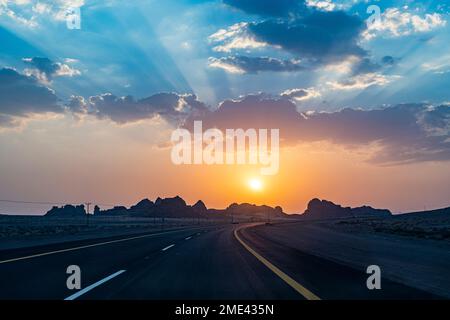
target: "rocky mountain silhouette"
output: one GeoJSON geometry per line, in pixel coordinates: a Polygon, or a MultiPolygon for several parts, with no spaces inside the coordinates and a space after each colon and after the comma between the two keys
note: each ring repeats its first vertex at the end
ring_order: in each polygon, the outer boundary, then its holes
{"type": "MultiPolygon", "coordinates": [[[[355,208],[343,207],[330,201],[317,199],[312,199],[308,204],[306,211],[301,215],[287,215],[280,206],[272,207],[265,205],[256,205],[248,203],[237,204],[233,203],[225,209],[208,209],[203,201],[199,200],[193,205],[188,205],[179,195],[171,198],[162,198],[158,197],[154,202],[148,199],[144,199],[129,208],[122,206],[117,206],[111,209],[101,210],[97,205],[94,210],[94,216],[119,216],[142,217],[179,218],[202,218],[235,217],[266,219],[286,218],[299,219],[326,219],[360,217],[388,217],[393,214],[387,209],[375,209],[369,206],[364,206],[355,208]]],[[[45,216],[58,217],[73,217],[84,216],[86,212],[83,205],[78,206],[68,205],[61,207],[53,207],[45,216]]]]}
{"type": "Polygon", "coordinates": [[[199,200],[192,206],[193,211],[200,214],[205,214],[207,212],[207,208],[203,201],[199,200]]]}
{"type": "MultiPolygon", "coordinates": [[[[129,211],[130,213],[131,214],[135,216],[145,216],[145,214],[151,210],[154,206],[155,205],[154,202],[148,199],[144,199],[140,201],[135,205],[130,207],[129,211]]],[[[106,212],[103,213],[106,214],[106,212]]]]}
{"type": "Polygon", "coordinates": [[[328,219],[339,218],[362,217],[388,217],[392,215],[390,211],[386,209],[375,209],[369,206],[365,206],[353,208],[347,207],[343,207],[330,201],[322,200],[316,198],[311,200],[308,204],[307,208],[301,217],[311,219],[328,219]]]}
{"type": "Polygon", "coordinates": [[[60,207],[55,206],[45,214],[45,216],[52,217],[83,217],[87,214],[85,210],[84,205],[82,205],[74,206],[69,204],[64,206],[60,207]]]}
{"type": "Polygon", "coordinates": [[[274,208],[269,206],[264,205],[260,206],[252,204],[246,203],[240,204],[232,203],[226,210],[227,214],[232,214],[238,216],[248,216],[262,218],[284,218],[290,216],[283,212],[282,208],[278,206],[274,208]]]}
{"type": "Polygon", "coordinates": [[[94,215],[103,216],[101,215],[114,216],[124,216],[128,215],[129,211],[126,207],[122,206],[116,206],[111,209],[105,210],[106,211],[99,210],[101,211],[94,212],[94,215]]]}
{"type": "Polygon", "coordinates": [[[181,197],[177,196],[170,198],[162,198],[158,197],[154,202],[148,199],[144,199],[127,209],[120,206],[120,210],[116,208],[101,211],[97,214],[100,216],[108,216],[120,214],[125,216],[144,217],[161,217],[174,218],[191,217],[189,218],[207,216],[208,210],[200,199],[195,205],[191,206],[187,205],[181,197]]]}
{"type": "MultiPolygon", "coordinates": [[[[225,209],[208,209],[202,200],[197,201],[194,205],[190,206],[179,196],[169,198],[157,198],[154,202],[148,199],[143,199],[128,209],[122,206],[117,206],[111,209],[101,210],[96,205],[94,212],[94,216],[121,216],[144,217],[190,218],[209,218],[229,216],[236,216],[255,218],[285,218],[290,216],[283,212],[282,208],[278,206],[274,208],[265,205],[259,206],[247,203],[239,204],[234,203],[225,209]]],[[[73,211],[77,208],[71,205],[68,205],[60,208],[54,207],[45,216],[58,216],[62,217],[71,216],[75,216],[73,211]]],[[[77,213],[78,216],[82,216],[86,213],[83,206],[83,210],[77,213]]]]}

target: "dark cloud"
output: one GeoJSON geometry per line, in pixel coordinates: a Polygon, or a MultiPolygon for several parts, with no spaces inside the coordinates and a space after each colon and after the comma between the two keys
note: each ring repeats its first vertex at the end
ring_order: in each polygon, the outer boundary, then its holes
{"type": "Polygon", "coordinates": [[[190,116],[185,126],[190,128],[194,120],[198,119],[204,121],[205,127],[217,127],[221,129],[232,128],[281,128],[282,123],[284,127],[294,127],[301,120],[302,116],[296,109],[296,105],[289,100],[284,98],[276,99],[270,97],[263,94],[256,95],[248,95],[239,100],[227,100],[221,103],[215,112],[214,110],[200,116],[190,116]]]}
{"type": "Polygon", "coordinates": [[[259,57],[237,56],[227,56],[229,57],[215,58],[210,58],[210,65],[224,69],[230,72],[230,67],[235,68],[234,72],[247,73],[251,74],[255,74],[259,72],[265,72],[269,71],[276,72],[291,72],[303,70],[304,68],[298,61],[292,60],[282,60],[274,58],[268,57],[259,57]]]}
{"type": "Polygon", "coordinates": [[[58,76],[72,76],[79,75],[81,71],[71,68],[69,65],[58,62],[55,62],[47,58],[43,57],[35,57],[31,58],[25,58],[21,60],[25,63],[33,67],[34,70],[37,77],[43,80],[50,81],[53,77],[58,76]]]}
{"type": "Polygon", "coordinates": [[[93,115],[100,119],[109,119],[117,123],[122,124],[152,118],[159,116],[172,123],[179,124],[189,115],[197,114],[207,110],[206,106],[198,100],[196,96],[191,94],[180,95],[175,93],[159,93],[146,98],[137,100],[131,96],[118,97],[110,93],[89,97],[87,100],[82,97],[72,97],[66,106],[68,110],[78,115],[83,114],[93,115]]]}
{"type": "Polygon", "coordinates": [[[279,128],[283,145],[295,144],[303,142],[329,141],[337,144],[351,147],[356,146],[365,147],[372,143],[376,143],[381,149],[369,160],[378,163],[387,164],[434,160],[450,160],[450,106],[431,107],[423,104],[407,104],[390,107],[384,109],[366,110],[344,109],[338,112],[305,114],[297,112],[295,104],[286,98],[275,98],[262,95],[251,95],[238,100],[229,100],[222,103],[218,109],[202,116],[190,117],[186,124],[186,128],[191,128],[193,120],[203,120],[203,128],[216,127],[221,129],[232,128],[279,128]]]}
{"type": "Polygon", "coordinates": [[[296,98],[300,99],[308,96],[308,91],[304,89],[298,89],[294,90],[282,93],[281,96],[289,98],[296,98]]]}
{"type": "Polygon", "coordinates": [[[300,11],[305,10],[306,6],[303,0],[223,0],[224,3],[230,6],[234,7],[251,14],[256,14],[264,16],[279,17],[287,16],[290,14],[296,13],[300,11]]]}
{"type": "Polygon", "coordinates": [[[279,47],[294,54],[300,58],[306,58],[320,63],[323,62],[336,61],[349,56],[357,56],[362,57],[366,55],[366,51],[361,48],[358,43],[361,33],[364,29],[365,25],[359,17],[349,15],[341,11],[326,12],[314,11],[308,15],[294,20],[267,20],[262,22],[250,23],[248,26],[249,31],[255,36],[256,40],[275,46],[279,47]]]}
{"type": "Polygon", "coordinates": [[[396,63],[396,59],[394,57],[390,56],[384,56],[382,59],[382,63],[385,65],[394,65],[396,63]]]}
{"type": "Polygon", "coordinates": [[[371,73],[377,72],[381,67],[378,63],[374,63],[368,58],[364,58],[352,65],[352,70],[351,74],[353,75],[357,75],[371,73]]]}
{"type": "Polygon", "coordinates": [[[141,99],[136,99],[130,96],[120,97],[108,93],[87,98],[73,97],[63,110],[58,104],[58,100],[53,91],[40,84],[35,77],[23,75],[12,69],[0,69],[0,127],[11,127],[19,125],[17,120],[33,114],[50,112],[59,113],[67,111],[77,115],[90,115],[102,119],[109,119],[120,124],[134,122],[159,116],[172,124],[191,128],[194,120],[203,120],[205,129],[215,127],[223,130],[227,128],[279,128],[283,145],[290,145],[304,142],[327,141],[341,145],[366,147],[371,144],[377,144],[380,149],[370,161],[386,164],[433,160],[450,160],[450,105],[433,106],[422,104],[404,104],[376,110],[366,110],[344,109],[340,111],[327,113],[299,113],[292,100],[304,98],[315,93],[309,89],[294,89],[285,91],[279,98],[262,94],[245,96],[237,100],[227,100],[220,104],[216,110],[211,110],[193,94],[160,93],[141,99]]]}
{"type": "Polygon", "coordinates": [[[3,68],[0,71],[0,126],[14,125],[14,117],[26,117],[31,114],[51,112],[58,113],[62,112],[62,108],[58,104],[58,99],[52,90],[40,84],[34,76],[28,76],[18,73],[15,69],[3,68]]]}
{"type": "Polygon", "coordinates": [[[397,65],[401,60],[401,58],[391,56],[387,55],[389,56],[384,56],[381,60],[380,64],[384,67],[391,67],[397,65]]]}
{"type": "Polygon", "coordinates": [[[286,98],[291,99],[297,101],[307,100],[308,99],[318,97],[320,96],[320,92],[314,89],[315,88],[304,89],[300,88],[297,88],[293,89],[287,90],[281,93],[280,96],[286,98]]]}
{"type": "Polygon", "coordinates": [[[0,114],[0,129],[5,128],[12,128],[17,126],[20,125],[15,118],[11,116],[5,115],[0,114]]]}
{"type": "Polygon", "coordinates": [[[25,63],[30,65],[36,68],[40,71],[50,76],[54,74],[58,71],[59,67],[59,65],[55,63],[51,60],[47,58],[35,57],[31,58],[24,58],[23,60],[25,63]]]}
{"type": "MultiPolygon", "coordinates": [[[[216,43],[215,51],[228,52],[232,50],[248,50],[252,45],[256,48],[269,47],[281,50],[314,69],[321,66],[343,61],[351,57],[356,58],[355,61],[360,61],[360,73],[365,69],[375,69],[378,65],[369,61],[367,51],[360,47],[359,43],[363,32],[366,28],[364,21],[359,16],[347,14],[343,11],[321,11],[313,8],[309,8],[301,14],[277,19],[272,18],[254,22],[235,24],[226,32],[214,34],[211,39],[216,43]]],[[[265,66],[271,62],[267,58],[258,61],[253,72],[273,70],[270,66],[265,66]]],[[[234,60],[233,56],[219,59],[234,60]]],[[[257,4],[253,0],[248,3],[257,4]]],[[[278,3],[274,1],[274,6],[278,3]]]]}
{"type": "Polygon", "coordinates": [[[396,59],[390,56],[386,56],[381,59],[380,63],[376,63],[368,58],[363,58],[355,60],[351,65],[348,77],[335,82],[330,82],[334,89],[364,89],[373,86],[380,86],[385,85],[395,79],[395,77],[384,76],[385,71],[397,63],[396,59]]]}

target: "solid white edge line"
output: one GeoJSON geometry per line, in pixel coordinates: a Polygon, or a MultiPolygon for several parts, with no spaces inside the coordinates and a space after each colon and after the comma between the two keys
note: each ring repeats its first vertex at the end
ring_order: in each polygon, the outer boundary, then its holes
{"type": "Polygon", "coordinates": [[[76,247],[64,249],[48,252],[41,253],[23,257],[14,258],[2,261],[0,263],[1,264],[18,261],[28,259],[44,256],[60,253],[78,250],[88,248],[104,245],[132,240],[137,239],[156,236],[172,233],[175,233],[184,231],[186,230],[173,230],[169,231],[156,233],[152,233],[144,235],[127,238],[120,239],[97,243],[76,247]]]}
{"type": "Polygon", "coordinates": [[[121,270],[117,272],[93,284],[92,284],[85,288],[66,298],[63,300],[73,300],[77,298],[91,290],[100,285],[110,280],[126,271],[127,270],[121,270]]]}
{"type": "Polygon", "coordinates": [[[173,245],[170,245],[162,249],[162,251],[165,251],[173,247],[174,245],[175,247],[175,244],[171,244],[173,245]]]}

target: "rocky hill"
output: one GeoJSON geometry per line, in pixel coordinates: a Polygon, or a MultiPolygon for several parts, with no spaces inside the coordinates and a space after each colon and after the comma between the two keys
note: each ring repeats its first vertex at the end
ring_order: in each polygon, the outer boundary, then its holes
{"type": "Polygon", "coordinates": [[[72,218],[73,217],[83,217],[87,214],[85,210],[84,205],[82,205],[74,206],[69,204],[64,206],[60,207],[55,206],[45,214],[45,216],[52,217],[72,218]]]}
{"type": "Polygon", "coordinates": [[[268,218],[285,218],[289,216],[283,212],[282,208],[278,206],[274,208],[269,206],[264,205],[260,206],[247,203],[239,204],[233,203],[225,210],[227,214],[232,214],[238,216],[246,216],[265,219],[268,218]]]}
{"type": "Polygon", "coordinates": [[[375,209],[369,206],[365,206],[353,208],[347,207],[343,207],[330,201],[322,200],[316,198],[311,200],[308,204],[306,211],[303,213],[302,218],[315,219],[326,219],[360,217],[388,217],[392,215],[390,211],[386,209],[375,209]]]}

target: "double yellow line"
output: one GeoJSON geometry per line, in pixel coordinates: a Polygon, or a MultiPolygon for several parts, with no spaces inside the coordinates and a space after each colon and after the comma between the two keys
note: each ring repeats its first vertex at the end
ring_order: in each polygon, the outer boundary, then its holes
{"type": "Polygon", "coordinates": [[[320,298],[303,286],[289,276],[265,258],[258,253],[242,240],[237,231],[245,227],[241,227],[234,230],[234,235],[236,239],[240,242],[242,246],[254,256],[262,263],[279,277],[300,294],[308,300],[321,300],[320,298]]]}

